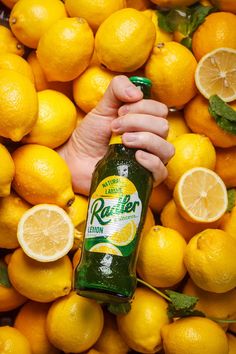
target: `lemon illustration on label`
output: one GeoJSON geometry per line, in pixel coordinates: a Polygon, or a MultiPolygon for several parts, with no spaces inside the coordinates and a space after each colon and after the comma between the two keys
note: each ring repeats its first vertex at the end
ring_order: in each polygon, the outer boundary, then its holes
{"type": "Polygon", "coordinates": [[[97,243],[99,244],[95,244],[90,250],[90,251],[95,252],[103,253],[107,253],[115,255],[122,256],[122,255],[119,249],[115,246],[111,244],[107,243],[97,243]]]}
{"type": "Polygon", "coordinates": [[[115,245],[122,246],[128,245],[134,239],[136,232],[137,228],[135,223],[133,220],[129,222],[119,231],[114,232],[111,236],[108,237],[108,241],[113,244],[115,245]]]}

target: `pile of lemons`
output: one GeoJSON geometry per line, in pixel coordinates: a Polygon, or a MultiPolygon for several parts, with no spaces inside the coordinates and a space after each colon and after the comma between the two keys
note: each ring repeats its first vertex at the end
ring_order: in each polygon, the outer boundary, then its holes
{"type": "MultiPolygon", "coordinates": [[[[228,210],[227,188],[234,196],[236,187],[236,135],[222,129],[208,111],[209,97],[215,92],[236,111],[236,2],[231,0],[51,0],[0,0],[0,8],[9,9],[9,19],[0,22],[0,312],[0,352],[4,354],[49,354],[72,353],[101,354],[125,354],[129,352],[175,354],[236,354],[236,299],[236,202],[232,199],[228,210]],[[167,164],[168,178],[152,191],[137,263],[137,276],[150,287],[138,285],[128,314],[115,316],[95,301],[77,295],[73,290],[73,278],[74,270],[80,259],[88,202],[87,197],[74,193],[69,168],[56,150],[66,142],[86,114],[99,102],[113,77],[120,73],[128,76],[139,75],[152,79],[152,98],[162,102],[172,109],[167,117],[170,129],[167,139],[175,146],[175,155],[167,164]],[[178,31],[168,32],[158,26],[159,10],[192,5],[199,2],[204,6],[218,6],[217,11],[209,13],[192,35],[192,52],[182,44],[183,35],[178,31]],[[206,317],[195,316],[171,320],[167,313],[168,301],[154,291],[158,289],[170,289],[199,298],[196,309],[205,313],[206,317]],[[33,233],[35,238],[33,243],[28,236],[33,233]]],[[[132,239],[135,225],[127,224],[122,232],[122,242],[132,239]]],[[[115,233],[111,240],[120,243],[115,233]]]]}

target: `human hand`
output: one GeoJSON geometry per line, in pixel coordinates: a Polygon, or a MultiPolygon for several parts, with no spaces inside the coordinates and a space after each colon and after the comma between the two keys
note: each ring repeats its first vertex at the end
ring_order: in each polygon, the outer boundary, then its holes
{"type": "Polygon", "coordinates": [[[165,165],[174,154],[174,147],[164,139],[168,133],[168,121],[164,118],[167,116],[168,110],[164,104],[153,100],[148,100],[142,99],[143,95],[141,91],[125,76],[116,76],[111,82],[102,99],[96,107],[86,115],[80,124],[74,131],[70,139],[65,145],[58,149],[58,153],[66,160],[71,172],[74,191],[81,194],[88,195],[91,183],[92,174],[98,161],[104,156],[107,151],[111,133],[122,134],[122,140],[124,145],[128,147],[137,149],[135,156],[137,161],[143,166],[153,173],[154,185],[161,183],[167,176],[167,171],[165,165]]]}

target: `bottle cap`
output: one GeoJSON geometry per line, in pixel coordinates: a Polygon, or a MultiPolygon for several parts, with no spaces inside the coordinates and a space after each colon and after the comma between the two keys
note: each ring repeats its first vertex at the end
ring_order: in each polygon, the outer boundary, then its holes
{"type": "Polygon", "coordinates": [[[140,84],[151,87],[152,85],[152,83],[150,79],[143,77],[135,76],[133,76],[129,78],[130,81],[135,84],[140,84]]]}

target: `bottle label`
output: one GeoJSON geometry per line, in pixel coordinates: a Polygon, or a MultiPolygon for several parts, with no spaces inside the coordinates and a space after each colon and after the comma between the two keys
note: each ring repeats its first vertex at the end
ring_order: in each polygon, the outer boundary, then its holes
{"type": "Polygon", "coordinates": [[[142,209],[142,204],[135,186],[128,178],[121,176],[114,175],[106,178],[100,182],[95,191],[90,198],[85,236],[85,249],[92,252],[96,252],[112,254],[120,256],[127,256],[131,254],[136,244],[136,238],[137,231],[140,221],[142,209]]]}

